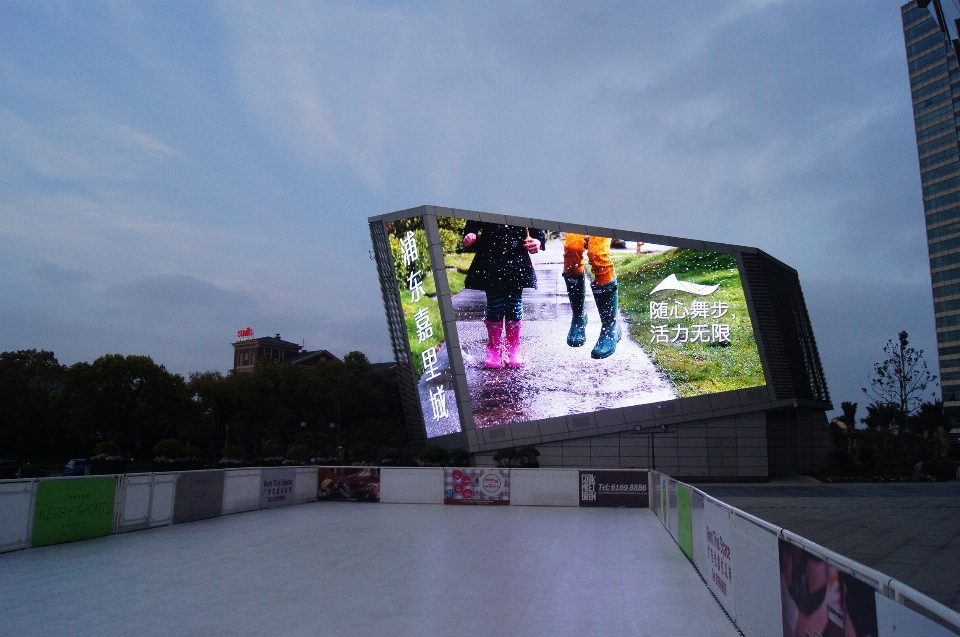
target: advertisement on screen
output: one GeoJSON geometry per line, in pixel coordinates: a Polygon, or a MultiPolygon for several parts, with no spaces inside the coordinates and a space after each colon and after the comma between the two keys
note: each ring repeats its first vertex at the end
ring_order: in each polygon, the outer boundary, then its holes
{"type": "Polygon", "coordinates": [[[444,472],[444,504],[484,505],[510,505],[509,470],[503,469],[454,469],[446,468],[444,472]]]}
{"type": "Polygon", "coordinates": [[[331,500],[369,502],[379,502],[380,496],[380,467],[320,467],[318,478],[318,498],[322,501],[331,500]]]}
{"type": "Polygon", "coordinates": [[[877,609],[874,588],[805,550],[779,539],[779,550],[783,637],[806,637],[812,635],[854,637],[874,637],[878,635],[877,609]]]}
{"type": "Polygon", "coordinates": [[[648,472],[640,470],[581,470],[579,474],[580,486],[580,507],[614,507],[645,508],[649,507],[648,480],[648,472]]]}
{"type": "Polygon", "coordinates": [[[765,385],[765,380],[737,264],[732,254],[626,241],[566,232],[548,232],[535,228],[438,217],[446,269],[474,420],[477,428],[592,412],[765,385]]]}
{"type": "Polygon", "coordinates": [[[461,426],[453,386],[453,380],[437,295],[427,239],[422,216],[387,223],[386,226],[405,323],[413,370],[416,378],[427,438],[460,432],[461,426]]]}

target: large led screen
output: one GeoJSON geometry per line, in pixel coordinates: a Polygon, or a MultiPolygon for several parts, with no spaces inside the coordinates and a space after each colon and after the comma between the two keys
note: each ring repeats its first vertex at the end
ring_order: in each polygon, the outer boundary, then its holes
{"type": "Polygon", "coordinates": [[[410,352],[427,435],[431,437],[460,432],[461,425],[453,387],[453,380],[433,274],[422,217],[413,217],[386,224],[410,352]]]}
{"type": "Polygon", "coordinates": [[[479,428],[643,404],[765,385],[765,379],[734,254],[641,243],[530,228],[441,217],[437,218],[474,421],[479,428]]]}

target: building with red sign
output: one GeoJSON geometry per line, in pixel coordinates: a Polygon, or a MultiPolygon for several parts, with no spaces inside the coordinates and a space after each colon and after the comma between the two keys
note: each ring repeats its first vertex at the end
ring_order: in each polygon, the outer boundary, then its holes
{"type": "Polygon", "coordinates": [[[234,349],[234,363],[231,373],[243,373],[252,372],[258,361],[268,359],[280,364],[288,364],[308,366],[313,366],[320,362],[340,360],[327,350],[307,351],[300,344],[282,340],[279,333],[271,337],[252,338],[252,329],[248,328],[240,332],[249,332],[249,335],[238,336],[238,340],[232,344],[234,349]]]}

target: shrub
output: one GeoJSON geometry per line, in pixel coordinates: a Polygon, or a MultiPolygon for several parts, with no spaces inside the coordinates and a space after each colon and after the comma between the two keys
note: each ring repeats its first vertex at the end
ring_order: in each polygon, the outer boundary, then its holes
{"type": "Polygon", "coordinates": [[[418,466],[445,466],[449,459],[449,453],[445,448],[434,445],[423,447],[418,457],[418,466]]]}
{"type": "Polygon", "coordinates": [[[283,446],[273,441],[265,442],[263,449],[263,454],[265,458],[274,458],[276,457],[285,458],[285,450],[283,446]]]}
{"type": "Polygon", "coordinates": [[[190,445],[185,445],[183,449],[183,458],[200,458],[202,455],[202,451],[197,447],[190,445]]]}
{"type": "Polygon", "coordinates": [[[871,471],[876,467],[876,453],[872,445],[863,444],[857,450],[857,459],[864,470],[871,471]]]}
{"type": "Polygon", "coordinates": [[[462,448],[455,448],[449,452],[449,458],[450,466],[457,467],[466,467],[470,466],[470,457],[468,452],[462,448]]]}
{"type": "Polygon", "coordinates": [[[854,459],[846,450],[833,450],[828,455],[828,461],[830,469],[837,472],[847,472],[851,471],[855,468],[854,459]]]}
{"type": "Polygon", "coordinates": [[[184,447],[182,443],[174,439],[163,439],[155,445],[153,451],[155,457],[164,457],[170,459],[176,459],[184,457],[184,447]]]}
{"type": "Polygon", "coordinates": [[[374,463],[378,460],[378,450],[373,444],[367,443],[359,443],[350,450],[350,459],[355,462],[374,463]]]}
{"type": "Polygon", "coordinates": [[[948,460],[934,459],[924,463],[924,468],[927,474],[941,480],[951,480],[955,478],[957,469],[957,464],[948,460]]]}
{"type": "Polygon", "coordinates": [[[103,454],[111,456],[120,456],[122,452],[119,446],[115,443],[111,441],[106,441],[97,444],[94,449],[93,454],[95,456],[103,454]]]}
{"type": "Polygon", "coordinates": [[[223,451],[223,458],[235,460],[246,460],[246,451],[241,445],[229,445],[223,451]]]}
{"type": "Polygon", "coordinates": [[[301,444],[294,444],[289,449],[286,455],[287,459],[299,463],[305,463],[309,461],[311,455],[309,449],[305,446],[301,444]]]}
{"type": "Polygon", "coordinates": [[[539,468],[539,463],[538,458],[540,453],[534,446],[525,446],[518,448],[510,448],[498,450],[494,456],[494,461],[497,467],[504,468],[539,468]]]}
{"type": "Polygon", "coordinates": [[[386,466],[397,466],[403,463],[405,454],[403,449],[396,447],[389,447],[384,449],[381,455],[380,464],[386,466]]]}

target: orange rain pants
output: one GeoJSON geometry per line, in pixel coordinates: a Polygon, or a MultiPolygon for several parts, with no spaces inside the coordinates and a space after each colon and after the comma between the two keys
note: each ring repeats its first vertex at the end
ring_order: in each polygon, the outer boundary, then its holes
{"type": "Polygon", "coordinates": [[[614,266],[610,256],[611,238],[591,236],[587,239],[586,235],[566,232],[564,247],[564,273],[571,275],[580,275],[584,274],[583,255],[586,249],[596,286],[607,284],[615,278],[614,266]]]}

